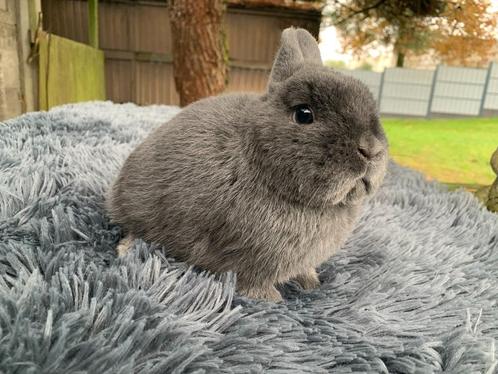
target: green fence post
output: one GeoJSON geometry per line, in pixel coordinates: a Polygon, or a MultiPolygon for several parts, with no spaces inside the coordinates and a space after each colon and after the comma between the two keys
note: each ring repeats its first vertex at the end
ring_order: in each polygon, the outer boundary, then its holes
{"type": "Polygon", "coordinates": [[[89,45],[97,49],[99,44],[98,23],[98,0],[88,0],[89,28],[89,45]]]}

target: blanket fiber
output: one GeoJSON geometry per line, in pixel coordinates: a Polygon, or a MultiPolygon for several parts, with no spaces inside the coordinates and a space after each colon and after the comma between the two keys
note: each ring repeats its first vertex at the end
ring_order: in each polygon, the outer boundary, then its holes
{"type": "Polygon", "coordinates": [[[105,101],[59,107],[48,112],[32,113],[0,124],[0,373],[339,373],[497,373],[498,306],[498,217],[484,209],[471,194],[462,191],[450,193],[436,183],[427,182],[419,173],[391,164],[384,184],[377,196],[369,203],[355,231],[341,251],[320,267],[321,288],[305,292],[292,282],[281,287],[286,301],[277,304],[238,297],[234,291],[234,274],[212,275],[170,258],[160,248],[137,240],[128,256],[119,260],[113,251],[121,236],[120,228],[110,223],[103,207],[103,195],[129,152],[154,128],[179,111],[167,106],[138,107],[132,104],[116,105],[105,101]]]}

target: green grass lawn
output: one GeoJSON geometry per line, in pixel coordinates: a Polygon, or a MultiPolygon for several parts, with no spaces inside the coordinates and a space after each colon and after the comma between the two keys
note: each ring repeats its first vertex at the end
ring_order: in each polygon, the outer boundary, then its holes
{"type": "Polygon", "coordinates": [[[489,161],[493,152],[498,146],[498,118],[432,119],[405,119],[383,118],[382,123],[385,129],[389,140],[391,157],[400,164],[422,171],[429,179],[434,179],[448,184],[465,185],[473,189],[473,185],[489,185],[496,178],[489,165],[489,161]]]}

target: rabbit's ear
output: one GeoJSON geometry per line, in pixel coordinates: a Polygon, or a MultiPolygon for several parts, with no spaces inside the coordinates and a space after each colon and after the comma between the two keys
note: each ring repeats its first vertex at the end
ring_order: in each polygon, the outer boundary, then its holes
{"type": "Polygon", "coordinates": [[[307,31],[303,29],[296,29],[292,27],[284,30],[281,37],[281,45],[276,57],[271,71],[270,82],[280,82],[285,80],[291,76],[296,70],[300,64],[307,63],[318,65],[322,65],[319,48],[317,43],[313,36],[307,31]]]}
{"type": "Polygon", "coordinates": [[[320,52],[317,41],[315,39],[307,30],[303,29],[297,29],[296,32],[299,43],[302,53],[304,59],[306,63],[315,64],[315,65],[324,66],[321,58],[320,52]]]}

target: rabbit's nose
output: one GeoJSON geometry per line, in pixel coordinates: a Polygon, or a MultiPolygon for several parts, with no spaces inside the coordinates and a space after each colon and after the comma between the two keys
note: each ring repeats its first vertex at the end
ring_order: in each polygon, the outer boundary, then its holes
{"type": "Polygon", "coordinates": [[[384,147],[381,141],[374,136],[368,137],[361,137],[358,148],[358,153],[367,160],[371,160],[375,158],[382,153],[384,147]]]}

